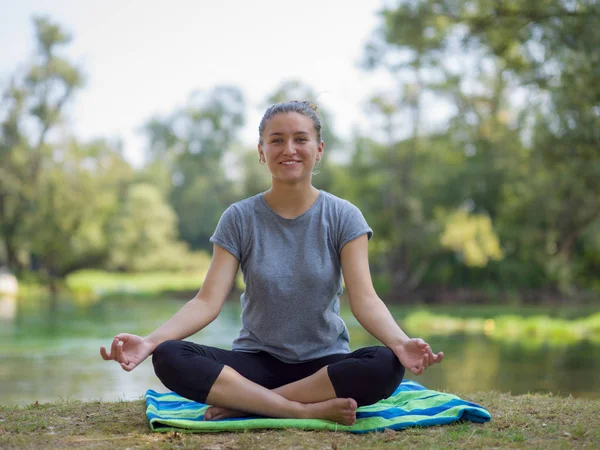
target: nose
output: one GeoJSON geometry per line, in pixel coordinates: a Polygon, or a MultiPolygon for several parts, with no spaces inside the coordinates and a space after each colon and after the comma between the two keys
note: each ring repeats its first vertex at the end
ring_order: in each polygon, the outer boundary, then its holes
{"type": "Polygon", "coordinates": [[[283,153],[287,155],[292,155],[296,153],[296,149],[295,148],[293,139],[289,139],[291,140],[287,140],[285,145],[283,153]]]}

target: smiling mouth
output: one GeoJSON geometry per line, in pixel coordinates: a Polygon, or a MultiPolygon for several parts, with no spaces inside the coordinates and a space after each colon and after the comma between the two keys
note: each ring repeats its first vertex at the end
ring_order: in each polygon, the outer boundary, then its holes
{"type": "Polygon", "coordinates": [[[284,161],[279,163],[279,164],[284,165],[293,165],[297,163],[300,163],[300,161],[299,161],[293,160],[295,161],[284,161]]]}

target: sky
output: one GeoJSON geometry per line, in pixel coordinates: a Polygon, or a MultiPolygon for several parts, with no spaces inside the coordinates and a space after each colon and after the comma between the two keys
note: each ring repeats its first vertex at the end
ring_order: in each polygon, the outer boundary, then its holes
{"type": "Polygon", "coordinates": [[[83,70],[87,81],[83,90],[78,93],[68,112],[71,130],[82,139],[102,137],[123,139],[126,158],[136,166],[143,161],[144,139],[139,130],[144,121],[155,115],[166,115],[185,104],[191,92],[209,90],[217,85],[230,84],[240,87],[247,103],[247,125],[241,135],[242,144],[255,148],[257,138],[256,131],[267,97],[286,80],[296,79],[308,84],[318,93],[317,103],[332,112],[335,122],[329,125],[342,137],[349,138],[352,128],[365,124],[364,107],[368,97],[385,85],[384,75],[366,71],[359,66],[365,45],[378,23],[377,13],[383,5],[382,1],[326,0],[305,0],[301,3],[270,0],[174,0],[170,1],[106,0],[96,2],[76,0],[0,0],[0,86],[32,56],[35,43],[32,19],[33,15],[46,15],[66,29],[74,38],[64,53],[83,70]]]}

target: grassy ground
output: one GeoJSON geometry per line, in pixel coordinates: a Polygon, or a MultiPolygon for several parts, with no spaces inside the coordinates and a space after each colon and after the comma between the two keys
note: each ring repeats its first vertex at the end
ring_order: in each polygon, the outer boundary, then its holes
{"type": "Polygon", "coordinates": [[[0,448],[83,448],[200,449],[221,450],[244,449],[333,449],[408,448],[538,448],[546,450],[568,448],[600,448],[600,400],[590,400],[538,395],[513,396],[491,392],[462,396],[463,398],[486,406],[493,416],[492,422],[485,424],[463,423],[436,427],[356,435],[338,432],[264,431],[241,433],[192,434],[172,432],[154,433],[150,431],[145,418],[143,402],[87,402],[71,401],[43,404],[34,404],[21,408],[0,406],[0,448]]]}

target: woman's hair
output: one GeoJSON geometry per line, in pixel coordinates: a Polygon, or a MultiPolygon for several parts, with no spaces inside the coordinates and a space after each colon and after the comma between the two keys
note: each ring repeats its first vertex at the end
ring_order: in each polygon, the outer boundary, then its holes
{"type": "Polygon", "coordinates": [[[321,143],[321,123],[317,106],[307,101],[298,101],[294,100],[273,105],[267,109],[259,125],[259,144],[262,145],[263,141],[262,137],[268,121],[277,114],[295,112],[310,118],[312,122],[317,135],[318,142],[321,143]]]}

